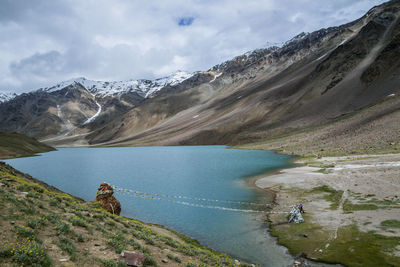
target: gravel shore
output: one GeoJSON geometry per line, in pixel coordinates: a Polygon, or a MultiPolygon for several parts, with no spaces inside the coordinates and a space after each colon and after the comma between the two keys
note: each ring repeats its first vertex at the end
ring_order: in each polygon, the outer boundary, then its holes
{"type": "MultiPolygon", "coordinates": [[[[305,218],[307,224],[318,225],[320,233],[325,235],[325,242],[316,243],[315,247],[305,249],[308,257],[318,259],[323,258],[325,252],[333,242],[338,242],[338,232],[341,228],[354,226],[361,232],[378,234],[387,237],[400,237],[400,174],[400,154],[386,154],[384,155],[356,155],[341,157],[325,157],[320,159],[299,161],[303,166],[281,170],[281,172],[260,178],[255,183],[259,188],[271,190],[276,193],[275,204],[271,211],[289,211],[292,205],[302,202],[306,211],[305,218]]],[[[272,213],[269,217],[271,228],[275,230],[279,241],[279,231],[288,231],[290,226],[286,226],[286,214],[272,213]]],[[[400,243],[390,252],[391,256],[400,256],[400,243]]]]}

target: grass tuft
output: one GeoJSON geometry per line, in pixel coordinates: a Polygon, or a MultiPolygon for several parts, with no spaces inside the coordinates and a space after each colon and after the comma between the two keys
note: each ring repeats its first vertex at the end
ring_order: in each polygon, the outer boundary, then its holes
{"type": "Polygon", "coordinates": [[[330,209],[335,210],[338,208],[343,194],[343,191],[341,190],[336,190],[326,185],[321,186],[317,187],[316,187],[311,190],[310,192],[315,193],[324,193],[323,199],[327,200],[327,201],[331,202],[330,209]]]}
{"type": "Polygon", "coordinates": [[[381,222],[381,226],[387,228],[400,228],[400,221],[398,220],[394,220],[394,219],[392,220],[386,220],[381,222]]]}

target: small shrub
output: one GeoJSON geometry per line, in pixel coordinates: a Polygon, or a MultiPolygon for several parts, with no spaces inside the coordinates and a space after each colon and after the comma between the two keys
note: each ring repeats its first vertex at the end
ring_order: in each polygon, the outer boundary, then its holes
{"type": "Polygon", "coordinates": [[[130,225],[128,221],[121,220],[121,221],[119,222],[123,224],[125,228],[130,228],[131,225],[130,225]]]}
{"type": "Polygon", "coordinates": [[[46,225],[46,220],[45,218],[41,218],[39,219],[32,219],[28,221],[27,222],[27,226],[31,227],[32,229],[36,229],[41,228],[41,227],[46,225]]]}
{"type": "Polygon", "coordinates": [[[12,248],[8,247],[3,247],[5,248],[1,248],[0,251],[0,258],[7,258],[12,256],[13,255],[12,250],[12,248]]]}
{"type": "Polygon", "coordinates": [[[54,224],[55,224],[59,223],[60,219],[60,217],[54,213],[50,212],[52,213],[48,213],[44,215],[45,220],[46,219],[50,222],[54,224]]]}
{"type": "Polygon", "coordinates": [[[28,205],[24,207],[22,207],[21,206],[20,211],[29,215],[33,215],[37,212],[35,210],[32,206],[28,205]]]}
{"type": "Polygon", "coordinates": [[[175,248],[179,247],[179,243],[172,239],[173,238],[167,237],[165,239],[165,244],[174,248],[175,248]]]}
{"type": "Polygon", "coordinates": [[[143,264],[143,266],[158,266],[157,262],[152,256],[148,255],[146,255],[146,258],[143,264]]]}
{"type": "Polygon", "coordinates": [[[100,221],[104,221],[104,220],[107,216],[105,214],[99,213],[97,213],[93,215],[93,218],[96,218],[100,220],[100,221]]]}
{"type": "Polygon", "coordinates": [[[89,250],[86,248],[84,248],[84,250],[82,252],[83,255],[86,256],[89,254],[89,250]]]}
{"type": "Polygon", "coordinates": [[[120,253],[125,249],[125,242],[126,244],[125,238],[121,235],[115,232],[113,232],[107,243],[115,249],[115,252],[119,254],[120,253]]]}
{"type": "Polygon", "coordinates": [[[129,240],[129,244],[135,249],[138,250],[142,250],[142,248],[143,248],[141,244],[132,238],[129,240]]]}
{"type": "Polygon", "coordinates": [[[28,241],[27,243],[17,246],[12,250],[13,252],[12,260],[16,262],[22,266],[40,266],[47,267],[52,265],[52,261],[48,256],[46,252],[40,245],[40,244],[34,241],[28,241]]]}
{"type": "Polygon", "coordinates": [[[85,228],[88,228],[88,224],[84,221],[84,219],[74,216],[75,217],[72,217],[68,220],[73,224],[71,225],[83,227],[85,228]]]}
{"type": "Polygon", "coordinates": [[[71,255],[72,255],[76,252],[76,248],[72,241],[64,237],[60,237],[60,243],[58,245],[62,250],[67,252],[71,255]]]}
{"type": "Polygon", "coordinates": [[[142,231],[144,229],[144,225],[142,223],[138,222],[134,222],[133,225],[134,229],[140,231],[142,231]]]}
{"type": "Polygon", "coordinates": [[[106,233],[107,231],[99,225],[97,224],[95,224],[95,230],[103,233],[106,233]]]}
{"type": "Polygon", "coordinates": [[[93,229],[89,228],[87,228],[87,232],[91,235],[95,234],[94,233],[93,229]]]}
{"type": "Polygon", "coordinates": [[[177,256],[171,254],[167,254],[167,257],[172,260],[173,260],[178,263],[181,263],[181,259],[177,256]]]}
{"type": "Polygon", "coordinates": [[[61,234],[66,235],[70,233],[71,232],[71,228],[70,228],[69,224],[68,224],[64,222],[58,222],[55,229],[57,230],[57,234],[59,235],[61,234]]]}
{"type": "Polygon", "coordinates": [[[39,193],[43,193],[44,191],[44,189],[42,187],[35,185],[30,188],[32,189],[39,193]]]}
{"type": "Polygon", "coordinates": [[[152,245],[156,245],[155,244],[154,240],[150,237],[149,236],[145,236],[144,238],[143,236],[143,240],[147,243],[146,244],[152,245]]]}
{"type": "Polygon", "coordinates": [[[141,250],[144,254],[150,254],[151,252],[151,250],[147,247],[143,246],[141,250]]]}
{"type": "Polygon", "coordinates": [[[132,238],[129,240],[129,244],[136,250],[138,250],[146,254],[150,254],[151,253],[150,249],[149,249],[145,246],[143,246],[138,242],[132,238]]]}
{"type": "Polygon", "coordinates": [[[55,200],[50,200],[49,203],[49,205],[54,207],[57,206],[58,206],[58,202],[55,200]]]}
{"type": "Polygon", "coordinates": [[[83,242],[86,240],[84,238],[80,233],[77,237],[77,241],[79,242],[83,242]]]}
{"type": "Polygon", "coordinates": [[[115,222],[113,220],[109,219],[108,218],[105,222],[107,225],[112,226],[116,226],[115,222]]]}
{"type": "Polygon", "coordinates": [[[14,227],[16,234],[20,237],[25,237],[33,240],[34,239],[36,238],[36,235],[33,230],[29,227],[23,225],[21,226],[15,226],[15,229],[14,227]]]}
{"type": "Polygon", "coordinates": [[[74,213],[77,217],[82,218],[84,217],[80,211],[75,210],[71,212],[74,213]]]}
{"type": "Polygon", "coordinates": [[[26,192],[29,191],[29,187],[26,185],[19,185],[17,188],[18,191],[26,192]]]}
{"type": "Polygon", "coordinates": [[[40,194],[34,191],[30,191],[27,195],[28,198],[34,198],[38,199],[42,196],[40,194]]]}

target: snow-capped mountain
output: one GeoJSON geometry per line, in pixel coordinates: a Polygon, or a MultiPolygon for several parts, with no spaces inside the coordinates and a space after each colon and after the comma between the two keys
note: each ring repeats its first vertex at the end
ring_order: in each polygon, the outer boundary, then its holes
{"type": "Polygon", "coordinates": [[[156,93],[164,89],[173,89],[177,91],[200,82],[199,73],[188,73],[181,70],[169,76],[153,80],[149,80],[105,81],[90,80],[82,77],[61,82],[53,86],[38,89],[20,95],[0,93],[0,125],[5,125],[4,131],[22,132],[25,125],[29,124],[33,127],[28,130],[27,134],[37,137],[62,137],[85,133],[85,129],[100,127],[140,104],[147,98],[155,97],[156,93]]]}
{"type": "Polygon", "coordinates": [[[159,91],[163,88],[167,86],[173,86],[180,83],[185,80],[193,76],[195,74],[182,71],[178,71],[173,74],[166,77],[160,78],[153,80],[139,79],[141,80],[113,81],[99,81],[89,80],[83,77],[78,78],[65,81],[58,84],[54,86],[41,89],[47,92],[53,92],[58,91],[68,86],[73,84],[78,83],[87,89],[91,93],[98,97],[102,97],[119,95],[131,92],[135,92],[141,96],[147,98],[151,96],[155,93],[159,91]]]}
{"type": "Polygon", "coordinates": [[[0,91],[0,103],[2,103],[10,100],[16,97],[18,95],[15,93],[1,93],[0,91]]]}

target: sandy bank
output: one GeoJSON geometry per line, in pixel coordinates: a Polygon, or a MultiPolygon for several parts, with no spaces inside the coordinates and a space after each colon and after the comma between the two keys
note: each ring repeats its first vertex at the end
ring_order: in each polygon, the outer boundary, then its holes
{"type": "MultiPolygon", "coordinates": [[[[305,207],[306,213],[306,224],[317,226],[311,233],[318,232],[320,240],[312,244],[303,250],[310,258],[320,259],[324,257],[324,253],[332,253],[328,248],[335,242],[339,242],[338,230],[356,226],[357,231],[378,234],[388,238],[400,236],[400,185],[400,154],[387,154],[385,155],[369,155],[338,157],[329,157],[301,162],[304,166],[281,170],[281,172],[260,178],[255,183],[259,188],[273,190],[276,194],[275,205],[272,211],[288,211],[289,207],[301,201],[305,207]]],[[[280,233],[291,230],[297,231],[296,226],[288,225],[284,214],[270,214],[271,228],[276,230],[275,234],[280,240],[280,233]]],[[[393,256],[400,256],[400,243],[390,251],[383,252],[393,256]]],[[[299,241],[301,237],[288,240],[285,245],[299,241]]],[[[297,233],[297,235],[310,239],[306,234],[297,233]]],[[[305,232],[305,225],[297,228],[305,232]]],[[[301,249],[295,249],[296,253],[302,251],[301,249]]]]}

